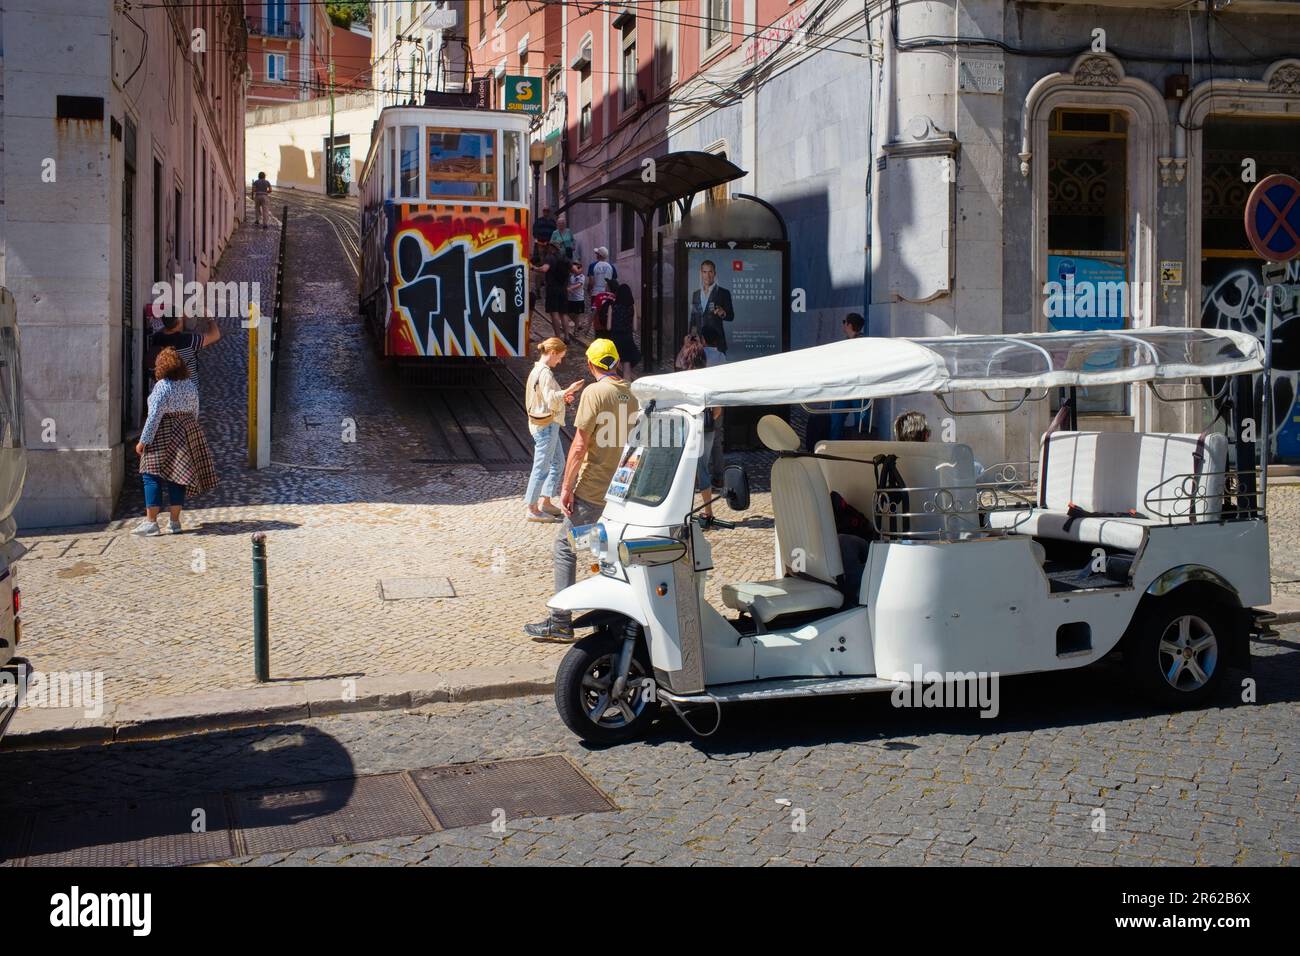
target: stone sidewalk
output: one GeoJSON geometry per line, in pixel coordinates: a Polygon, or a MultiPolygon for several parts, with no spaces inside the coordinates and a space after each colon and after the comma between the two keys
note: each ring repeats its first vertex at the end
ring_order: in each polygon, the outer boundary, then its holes
{"type": "MultiPolygon", "coordinates": [[[[552,674],[565,648],[531,642],[521,634],[523,624],[541,617],[552,590],[550,552],[555,527],[523,521],[524,472],[486,472],[481,466],[420,466],[411,462],[425,455],[431,424],[418,396],[393,387],[352,311],[354,275],[328,223],[290,196],[288,312],[272,467],[260,473],[246,470],[244,413],[247,337],[231,319],[219,344],[201,355],[202,416],[223,481],[185,513],[192,533],[141,540],[129,534],[143,508],[134,462],[130,464],[117,520],[103,526],[23,535],[28,552],[16,569],[24,594],[22,652],[40,672],[102,672],[107,715],[87,721],[78,710],[22,710],[9,729],[14,741],[59,730],[96,735],[153,718],[176,720],[188,709],[216,723],[220,709],[261,714],[267,706],[314,707],[317,715],[353,693],[356,706],[402,705],[402,694],[504,694],[513,681],[534,694],[552,674]],[[250,534],[268,533],[271,686],[258,686],[253,679],[250,534]],[[380,581],[397,578],[430,578],[455,596],[385,601],[380,581]],[[342,440],[342,419],[355,422],[355,442],[342,440]]],[[[717,565],[728,579],[767,578],[772,569],[770,497],[759,490],[741,528],[709,532],[717,565]]],[[[1277,486],[1271,498],[1275,592],[1300,610],[1300,487],[1277,486]]],[[[265,309],[269,311],[277,231],[239,230],[220,265],[221,280],[261,280],[265,309]]],[[[575,377],[580,357],[571,354],[560,380],[575,377]]],[[[718,580],[712,579],[706,593],[720,607],[718,580]]],[[[533,321],[534,340],[550,333],[544,322],[533,321]]]]}

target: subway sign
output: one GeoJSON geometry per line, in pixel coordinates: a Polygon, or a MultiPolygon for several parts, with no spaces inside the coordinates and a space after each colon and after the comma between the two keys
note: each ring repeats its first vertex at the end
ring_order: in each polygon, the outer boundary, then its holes
{"type": "Polygon", "coordinates": [[[507,111],[535,114],[542,112],[542,81],[540,77],[507,75],[504,79],[503,94],[503,108],[507,111]]]}

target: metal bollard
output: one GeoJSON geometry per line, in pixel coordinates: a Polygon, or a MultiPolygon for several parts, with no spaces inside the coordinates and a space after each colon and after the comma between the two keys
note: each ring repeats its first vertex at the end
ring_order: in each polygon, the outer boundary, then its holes
{"type": "Polygon", "coordinates": [[[269,614],[267,568],[266,563],[266,536],[264,532],[257,532],[252,535],[254,662],[255,679],[259,682],[269,682],[269,614]]]}

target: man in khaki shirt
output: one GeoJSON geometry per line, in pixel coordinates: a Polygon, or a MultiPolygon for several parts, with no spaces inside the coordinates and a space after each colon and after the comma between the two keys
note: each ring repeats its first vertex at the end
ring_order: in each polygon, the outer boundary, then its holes
{"type": "MultiPolygon", "coordinates": [[[[575,419],[575,437],[567,457],[561,489],[560,504],[566,515],[553,544],[554,584],[556,593],[575,584],[577,559],[568,538],[572,527],[596,523],[603,512],[606,490],[618,464],[639,412],[639,404],[631,392],[630,384],[613,373],[620,359],[614,343],[607,339],[595,339],[587,350],[588,369],[596,382],[583,389],[575,419]]],[[[553,610],[546,622],[525,625],[525,632],[537,641],[566,642],[574,640],[571,614],[566,611],[553,610]]]]}

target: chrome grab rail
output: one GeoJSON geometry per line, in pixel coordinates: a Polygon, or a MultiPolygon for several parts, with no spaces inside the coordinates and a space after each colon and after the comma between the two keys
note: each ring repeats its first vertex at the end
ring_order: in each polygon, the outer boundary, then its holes
{"type": "Polygon", "coordinates": [[[1262,476],[1257,468],[1172,475],[1148,490],[1143,496],[1143,510],[1150,517],[1162,519],[1167,523],[1217,522],[1261,517],[1261,492],[1262,476]],[[1213,494],[1207,493],[1208,479],[1222,475],[1224,482],[1221,492],[1213,494]],[[1205,515],[1206,508],[1213,501],[1219,508],[1213,515],[1205,515]],[[1254,490],[1248,490],[1251,484],[1243,480],[1248,476],[1253,479],[1254,490]]]}
{"type": "Polygon", "coordinates": [[[1033,459],[1024,461],[1014,461],[1000,462],[984,467],[976,479],[977,487],[993,487],[1004,490],[1036,495],[1038,486],[1039,472],[1039,462],[1033,459]]]}
{"type": "Polygon", "coordinates": [[[1034,493],[991,485],[968,484],[937,487],[912,486],[899,488],[878,489],[873,497],[871,520],[880,540],[963,540],[1001,536],[1022,524],[1035,504],[1034,493]],[[1008,527],[993,528],[987,519],[990,514],[1024,512],[1026,516],[1008,527]],[[921,510],[901,511],[890,495],[897,493],[907,493],[910,509],[914,509],[919,498],[921,510]],[[929,524],[938,522],[940,526],[917,529],[910,527],[918,519],[929,524]],[[903,520],[909,524],[908,530],[899,530],[898,526],[903,520]]]}

